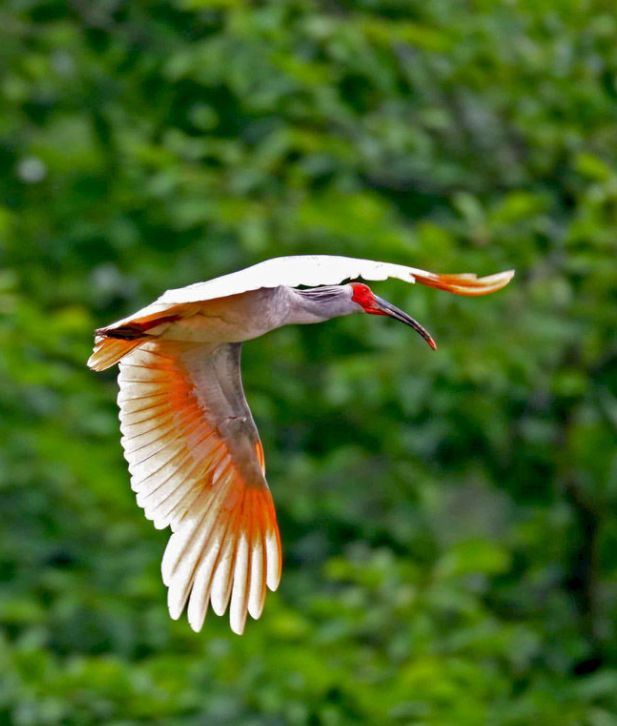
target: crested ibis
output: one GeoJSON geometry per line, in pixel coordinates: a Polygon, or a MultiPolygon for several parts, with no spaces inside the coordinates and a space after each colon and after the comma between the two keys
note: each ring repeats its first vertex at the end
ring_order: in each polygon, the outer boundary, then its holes
{"type": "Polygon", "coordinates": [[[373,293],[359,278],[370,281],[394,278],[468,296],[486,295],[502,288],[513,278],[513,270],[481,278],[473,274],[441,275],[401,265],[339,256],[318,255],[274,258],[222,277],[167,291],[153,303],[130,316],[97,330],[89,367],[98,372],[119,363],[119,413],[123,447],[137,501],[156,528],[170,527],[172,532],[162,560],[162,578],[167,588],[170,617],[178,619],[186,605],[189,624],[196,631],[201,630],[209,604],[219,616],[229,607],[231,629],[241,635],[249,613],[256,620],[262,613],[267,588],[275,591],[280,581],[282,562],[280,538],[274,506],[266,480],[263,447],[243,390],[240,368],[241,343],[285,325],[316,323],[358,312],[391,317],[415,329],[434,350],[436,346],[427,330],[409,315],[373,293]]]}

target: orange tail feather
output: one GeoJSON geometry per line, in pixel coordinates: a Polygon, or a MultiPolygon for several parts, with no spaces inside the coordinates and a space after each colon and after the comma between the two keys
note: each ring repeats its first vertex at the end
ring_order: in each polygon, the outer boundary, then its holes
{"type": "Polygon", "coordinates": [[[143,338],[128,340],[97,335],[95,338],[95,344],[93,352],[87,362],[88,367],[96,371],[102,371],[112,366],[117,363],[128,353],[143,342],[143,338]]]}
{"type": "Polygon", "coordinates": [[[129,321],[128,323],[119,325],[115,324],[105,328],[96,329],[94,350],[87,363],[90,368],[96,371],[102,371],[117,363],[127,354],[146,340],[149,331],[166,323],[171,323],[179,319],[179,315],[156,315],[144,320],[129,321]]]}

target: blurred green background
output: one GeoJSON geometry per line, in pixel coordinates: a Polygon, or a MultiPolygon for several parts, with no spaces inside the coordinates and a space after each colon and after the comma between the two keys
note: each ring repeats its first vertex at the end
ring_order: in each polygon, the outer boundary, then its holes
{"type": "Polygon", "coordinates": [[[608,726],[617,723],[617,16],[614,3],[597,0],[353,0],[168,0],[164,1],[6,0],[0,7],[0,568],[0,723],[29,724],[528,724],[608,726]],[[391,282],[373,288],[426,324],[440,343],[436,354],[404,327],[367,316],[278,331],[245,346],[244,381],[267,451],[270,484],[277,503],[286,559],[282,586],[241,639],[231,633],[226,620],[209,615],[201,635],[169,619],[158,567],[168,533],[154,531],[134,502],[119,442],[114,370],[98,376],[85,369],[93,329],[149,303],[161,291],[236,270],[272,255],[330,253],[382,259],[445,272],[518,270],[513,284],[498,295],[475,300],[391,282]]]}

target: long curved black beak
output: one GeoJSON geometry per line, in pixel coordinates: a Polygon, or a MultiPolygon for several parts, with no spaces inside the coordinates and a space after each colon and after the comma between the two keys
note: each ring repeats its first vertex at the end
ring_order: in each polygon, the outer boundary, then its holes
{"type": "Polygon", "coordinates": [[[428,344],[434,351],[437,347],[436,343],[428,331],[417,321],[406,313],[382,298],[375,296],[374,300],[377,309],[375,312],[379,314],[386,315],[399,321],[413,328],[428,344]]]}

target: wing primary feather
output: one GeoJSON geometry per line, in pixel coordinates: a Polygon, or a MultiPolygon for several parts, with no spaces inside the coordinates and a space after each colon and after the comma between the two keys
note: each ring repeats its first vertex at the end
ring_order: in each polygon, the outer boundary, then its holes
{"type": "Polygon", "coordinates": [[[162,561],[163,580],[165,584],[171,583],[175,577],[176,571],[180,566],[181,558],[185,564],[188,560],[187,554],[191,550],[196,551],[212,532],[204,526],[212,516],[216,517],[219,512],[219,504],[226,494],[230,484],[230,479],[227,480],[220,482],[216,492],[206,497],[198,518],[193,518],[193,522],[187,522],[185,526],[173,534],[162,561]],[[195,534],[198,529],[202,529],[199,534],[195,534]],[[174,539],[174,545],[170,544],[174,539]]]}
{"type": "Polygon", "coordinates": [[[177,549],[181,550],[176,556],[176,569],[171,576],[168,585],[168,606],[171,617],[177,619],[183,610],[193,585],[197,568],[205,553],[213,534],[213,526],[218,516],[219,512],[209,507],[207,512],[203,514],[200,524],[191,529],[190,534],[177,549]],[[198,528],[202,531],[197,532],[198,528]]]}
{"type": "Polygon", "coordinates": [[[248,606],[248,610],[252,618],[256,620],[260,617],[262,612],[266,593],[263,543],[260,528],[255,526],[254,530],[251,557],[251,582],[249,591],[248,606]]]}
{"type": "Polygon", "coordinates": [[[225,545],[220,562],[218,564],[214,576],[211,593],[211,602],[213,611],[218,615],[223,615],[228,605],[231,592],[233,567],[235,559],[235,555],[237,539],[237,523],[240,518],[240,514],[236,508],[230,518],[230,524],[226,539],[225,545]]]}
{"type": "Polygon", "coordinates": [[[249,544],[247,534],[249,533],[245,530],[240,532],[237,538],[237,542],[233,575],[233,580],[229,615],[230,619],[230,624],[232,631],[239,635],[243,633],[246,621],[247,613],[248,580],[250,577],[250,569],[249,544]]]}
{"type": "Polygon", "coordinates": [[[228,516],[219,526],[219,535],[216,548],[213,548],[214,554],[202,562],[196,575],[196,579],[189,603],[189,609],[188,616],[191,627],[198,632],[202,627],[210,599],[214,576],[220,560],[229,530],[231,520],[228,516]]]}
{"type": "Polygon", "coordinates": [[[272,591],[276,590],[280,582],[281,572],[281,547],[280,538],[277,525],[270,511],[271,507],[267,509],[267,522],[265,532],[266,564],[266,580],[268,588],[272,591]]]}
{"type": "Polygon", "coordinates": [[[212,534],[212,539],[208,550],[204,557],[197,568],[189,598],[187,610],[187,616],[190,627],[196,632],[200,631],[203,625],[209,604],[210,586],[212,575],[212,570],[217,560],[221,545],[221,535],[217,528],[212,534]]]}

